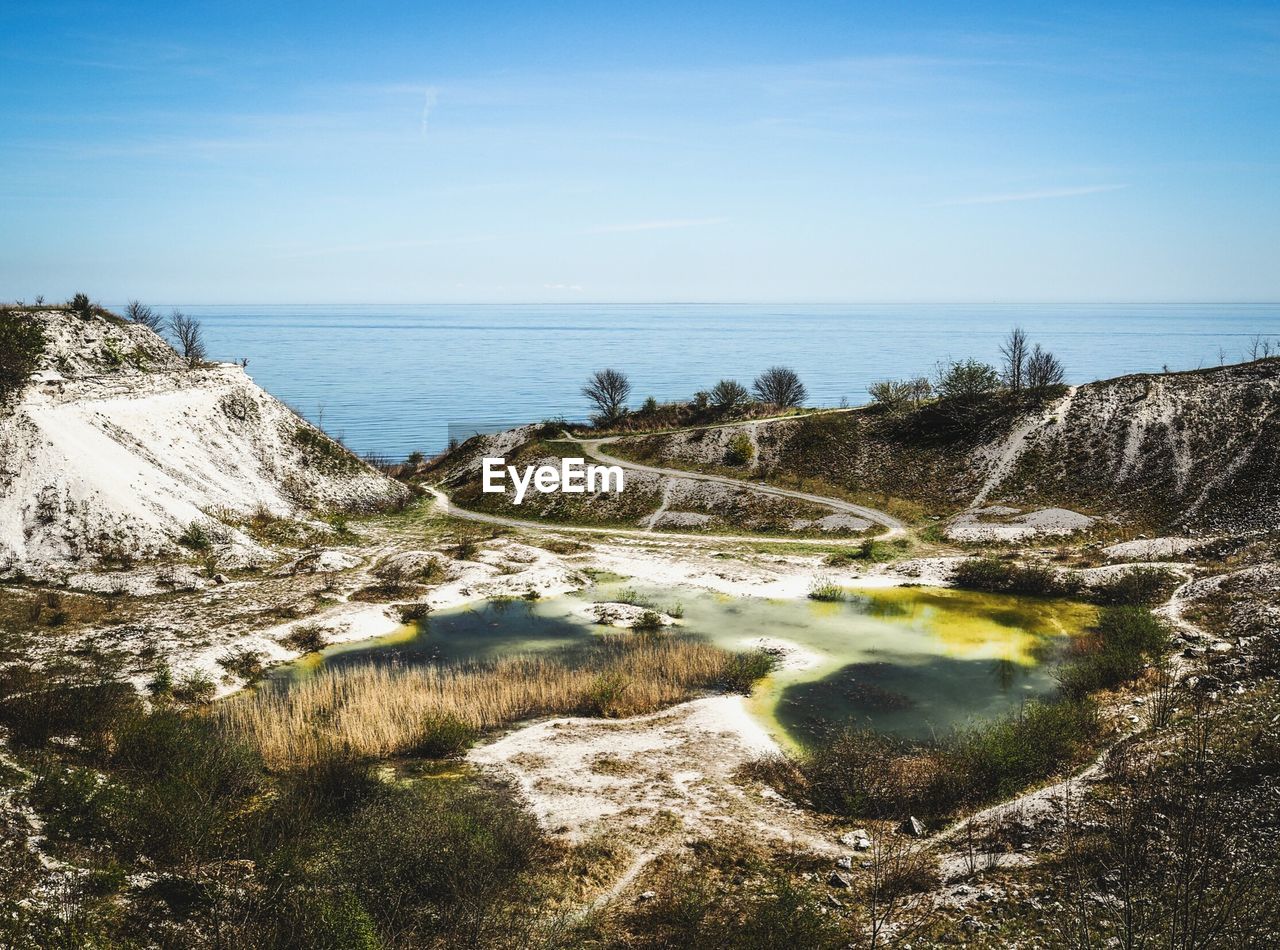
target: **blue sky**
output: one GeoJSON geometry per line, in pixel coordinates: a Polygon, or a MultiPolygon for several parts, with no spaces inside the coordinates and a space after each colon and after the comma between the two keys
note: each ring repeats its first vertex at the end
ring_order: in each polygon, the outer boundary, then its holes
{"type": "Polygon", "coordinates": [[[1280,11],[1275,6],[1103,4],[669,3],[29,3],[9,1],[0,10],[0,297],[63,297],[80,288],[108,302],[136,296],[159,302],[738,301],[1120,301],[1280,299],[1280,11]]]}

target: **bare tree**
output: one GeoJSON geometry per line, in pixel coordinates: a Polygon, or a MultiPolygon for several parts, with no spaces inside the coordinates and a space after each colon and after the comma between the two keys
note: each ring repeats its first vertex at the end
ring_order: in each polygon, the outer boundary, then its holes
{"type": "Polygon", "coordinates": [[[580,391],[597,407],[597,420],[607,424],[615,421],[625,413],[625,403],[631,393],[631,385],[626,375],[618,370],[607,369],[595,372],[580,391]]]}
{"type": "Polygon", "coordinates": [[[1271,340],[1257,333],[1252,339],[1250,345],[1250,360],[1256,360],[1269,357],[1272,353],[1273,346],[1271,340]]]}
{"type": "Polygon", "coordinates": [[[722,379],[710,390],[710,402],[717,409],[723,412],[730,412],[747,404],[750,400],[750,396],[746,388],[735,380],[722,379]]]}
{"type": "Polygon", "coordinates": [[[187,362],[189,366],[194,368],[204,362],[207,355],[200,322],[175,309],[168,320],[168,327],[176,343],[179,353],[187,362]]]}
{"type": "Polygon", "coordinates": [[[760,401],[783,408],[800,407],[807,397],[807,391],[794,371],[781,365],[769,368],[753,381],[753,391],[760,401]]]}
{"type": "Polygon", "coordinates": [[[1028,358],[1028,346],[1026,334],[1020,327],[1015,326],[999,349],[1004,362],[1002,373],[1005,384],[1012,390],[1016,392],[1024,389],[1027,358],[1028,358]]]}
{"type": "Polygon", "coordinates": [[[158,333],[163,329],[165,321],[163,317],[151,307],[144,304],[137,300],[131,300],[126,307],[126,315],[133,322],[141,324],[158,333]]]}
{"type": "Polygon", "coordinates": [[[1061,363],[1053,354],[1036,344],[1027,359],[1025,372],[1027,388],[1037,392],[1042,392],[1050,387],[1064,383],[1065,371],[1061,363]]]}

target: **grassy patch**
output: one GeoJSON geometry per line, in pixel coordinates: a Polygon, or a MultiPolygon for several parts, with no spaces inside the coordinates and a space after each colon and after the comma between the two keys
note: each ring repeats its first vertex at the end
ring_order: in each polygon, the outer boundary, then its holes
{"type": "Polygon", "coordinates": [[[250,737],[268,763],[277,768],[322,761],[339,748],[361,756],[385,757],[420,752],[443,722],[457,722],[478,733],[536,715],[579,713],[607,716],[628,716],[651,712],[714,688],[748,688],[751,677],[764,669],[763,661],[745,660],[732,653],[687,638],[620,636],[602,637],[590,655],[576,663],[552,657],[508,658],[486,666],[375,668],[322,671],[302,683],[268,688],[230,701],[220,710],[230,730],[250,737]]]}
{"type": "Polygon", "coordinates": [[[866,729],[847,730],[793,760],[765,760],[754,767],[757,776],[780,784],[819,810],[848,817],[898,819],[908,814],[936,820],[1004,797],[1035,781],[1045,779],[1082,760],[1102,732],[1096,706],[1088,701],[1027,704],[1017,715],[955,732],[930,742],[910,742],[866,729]]]}
{"type": "Polygon", "coordinates": [[[1103,608],[1095,629],[1088,635],[1073,641],[1074,657],[1057,672],[1058,681],[1067,695],[1077,697],[1132,681],[1139,676],[1147,665],[1162,659],[1170,647],[1170,631],[1167,625],[1144,608],[1127,606],[1103,608]]]}

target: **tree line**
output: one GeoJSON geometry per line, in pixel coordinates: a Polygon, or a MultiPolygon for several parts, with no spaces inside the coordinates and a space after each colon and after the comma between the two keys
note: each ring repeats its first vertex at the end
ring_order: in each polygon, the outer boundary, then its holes
{"type": "MultiPolygon", "coordinates": [[[[761,373],[752,383],[750,391],[735,379],[722,379],[709,390],[696,393],[692,401],[694,407],[700,409],[712,408],[726,413],[739,410],[754,402],[786,410],[802,406],[807,398],[807,390],[794,370],[781,366],[773,366],[761,373]]],[[[628,414],[627,402],[632,393],[632,386],[626,374],[616,369],[604,369],[592,374],[580,391],[596,409],[591,419],[595,424],[603,426],[614,424],[628,414]]],[[[655,411],[658,403],[650,396],[642,411],[655,411]]]]}
{"type": "Polygon", "coordinates": [[[939,364],[932,379],[923,376],[904,380],[886,380],[873,383],[868,390],[874,402],[895,411],[918,406],[932,398],[967,402],[1002,389],[1017,394],[1038,398],[1065,381],[1065,368],[1058,358],[1039,344],[1031,344],[1023,328],[1014,327],[1000,346],[1000,362],[998,366],[971,358],[947,361],[939,364]]]}
{"type": "MultiPolygon", "coordinates": [[[[1039,344],[1031,344],[1024,330],[1016,326],[1001,345],[999,367],[971,358],[940,363],[933,379],[922,377],[877,382],[868,387],[872,401],[893,410],[918,407],[933,398],[966,402],[1001,389],[1038,398],[1065,381],[1065,370],[1059,358],[1039,344]]],[[[738,412],[755,403],[781,409],[799,408],[807,398],[807,390],[795,371],[785,366],[772,366],[753,380],[750,390],[735,379],[722,379],[709,390],[696,393],[689,405],[698,410],[712,409],[723,414],[738,412]]],[[[595,409],[591,420],[598,426],[613,425],[632,412],[626,407],[634,389],[626,373],[610,368],[594,372],[580,390],[595,409]]],[[[649,413],[657,409],[657,401],[649,396],[640,412],[649,413]]]]}

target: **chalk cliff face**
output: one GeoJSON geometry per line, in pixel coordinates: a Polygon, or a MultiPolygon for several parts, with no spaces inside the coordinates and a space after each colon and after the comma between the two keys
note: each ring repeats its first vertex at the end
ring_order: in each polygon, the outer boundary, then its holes
{"type": "Polygon", "coordinates": [[[34,575],[177,553],[179,538],[195,524],[226,559],[261,560],[268,554],[232,523],[262,508],[278,516],[296,516],[310,510],[375,508],[403,498],[403,487],[375,471],[257,386],[238,365],[212,364],[192,369],[151,329],[106,316],[50,311],[32,315],[44,331],[46,347],[28,386],[0,412],[0,575],[20,571],[34,575]]]}

